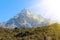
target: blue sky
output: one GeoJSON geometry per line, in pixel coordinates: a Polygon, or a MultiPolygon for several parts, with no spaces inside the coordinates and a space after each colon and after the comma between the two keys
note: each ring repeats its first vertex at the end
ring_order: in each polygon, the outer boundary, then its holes
{"type": "Polygon", "coordinates": [[[13,17],[20,12],[23,8],[27,8],[31,10],[33,12],[37,14],[39,14],[46,18],[54,20],[60,21],[60,0],[0,0],[0,22],[6,21],[13,17]]]}
{"type": "Polygon", "coordinates": [[[28,8],[33,4],[34,0],[0,0],[0,22],[7,21],[8,20],[14,16],[18,13],[21,11],[19,10],[22,10],[24,8],[28,8]]]}

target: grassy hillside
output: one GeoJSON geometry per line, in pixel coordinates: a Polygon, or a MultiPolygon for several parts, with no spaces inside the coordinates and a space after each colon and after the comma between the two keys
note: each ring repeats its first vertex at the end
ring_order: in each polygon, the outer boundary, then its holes
{"type": "Polygon", "coordinates": [[[0,40],[60,40],[60,24],[54,23],[56,24],[50,24],[52,25],[42,27],[32,28],[13,28],[15,29],[7,28],[0,28],[0,40]]]}

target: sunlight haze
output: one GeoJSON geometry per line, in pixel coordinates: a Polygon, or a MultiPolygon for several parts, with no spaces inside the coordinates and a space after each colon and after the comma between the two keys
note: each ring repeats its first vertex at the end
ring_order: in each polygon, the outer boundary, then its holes
{"type": "Polygon", "coordinates": [[[14,1],[10,0],[9,1],[5,0],[6,1],[2,0],[3,1],[0,0],[0,22],[6,21],[13,17],[18,13],[24,8],[28,8],[29,9],[33,12],[37,14],[41,15],[46,18],[54,20],[60,21],[60,0],[21,0],[23,1],[19,0],[12,0],[14,1]]]}

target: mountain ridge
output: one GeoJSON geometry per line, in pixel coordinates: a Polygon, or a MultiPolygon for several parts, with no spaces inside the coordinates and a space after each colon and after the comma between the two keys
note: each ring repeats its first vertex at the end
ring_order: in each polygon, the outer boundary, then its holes
{"type": "Polygon", "coordinates": [[[20,13],[15,16],[6,22],[5,21],[4,26],[9,28],[10,27],[14,28],[17,27],[25,27],[29,28],[33,27],[44,26],[48,25],[50,20],[47,19],[42,17],[41,15],[39,16],[35,14],[28,9],[22,9],[20,13]]]}

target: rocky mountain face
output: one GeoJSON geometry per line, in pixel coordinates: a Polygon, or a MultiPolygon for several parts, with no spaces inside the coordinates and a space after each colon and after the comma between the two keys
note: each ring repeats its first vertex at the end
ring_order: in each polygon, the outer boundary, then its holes
{"type": "Polygon", "coordinates": [[[5,27],[9,27],[7,28],[11,27],[12,28],[19,27],[17,28],[21,27],[19,28],[25,27],[29,28],[34,27],[38,27],[45,26],[49,24],[49,20],[45,18],[44,19],[41,15],[37,15],[32,12],[28,9],[25,9],[21,10],[21,12],[9,20],[7,22],[3,23],[5,27]]]}

